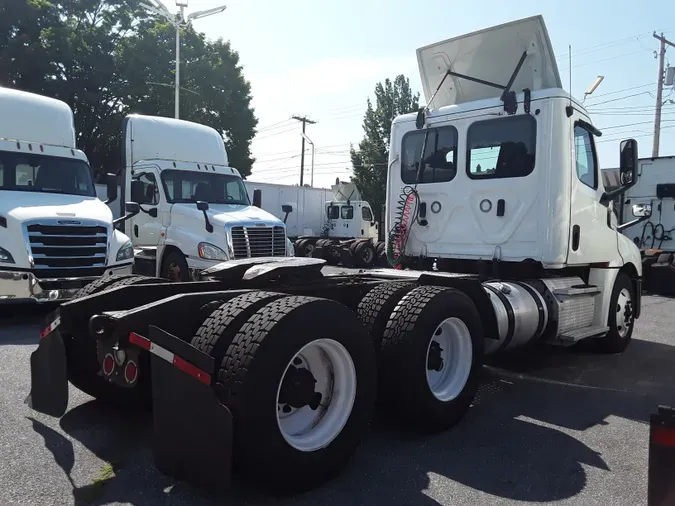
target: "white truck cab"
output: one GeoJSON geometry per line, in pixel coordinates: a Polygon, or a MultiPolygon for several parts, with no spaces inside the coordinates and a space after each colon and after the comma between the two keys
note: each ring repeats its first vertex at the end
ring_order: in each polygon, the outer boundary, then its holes
{"type": "Polygon", "coordinates": [[[330,238],[347,240],[356,238],[378,240],[378,223],[369,203],[362,200],[358,189],[354,183],[340,183],[332,186],[334,197],[331,201],[325,202],[325,212],[326,220],[324,224],[323,235],[330,238]]]}
{"type": "Polygon", "coordinates": [[[55,301],[69,299],[82,287],[98,277],[115,273],[132,273],[133,251],[129,238],[114,228],[111,209],[96,196],[92,173],[86,155],[77,148],[72,110],[64,102],[34,94],[6,88],[0,89],[0,302],[55,301]]]}
{"type": "Polygon", "coordinates": [[[292,256],[293,250],[282,221],[254,205],[250,201],[240,173],[234,168],[230,167],[222,136],[210,127],[186,121],[160,117],[131,115],[126,118],[124,129],[125,168],[122,198],[140,204],[141,211],[124,223],[125,231],[131,238],[136,250],[136,270],[145,274],[181,281],[195,279],[201,271],[224,261],[253,257],[292,256]]]}
{"type": "Polygon", "coordinates": [[[560,326],[558,338],[569,343],[585,337],[604,334],[609,327],[628,329],[630,317],[638,316],[642,268],[639,249],[617,229],[610,201],[637,182],[637,143],[633,140],[622,142],[622,186],[612,191],[604,190],[594,139],[600,135],[583,106],[564,91],[542,16],[535,16],[417,49],[417,54],[427,108],[395,119],[391,133],[386,220],[388,256],[392,265],[409,265],[455,272],[482,273],[487,279],[536,279],[552,287],[547,293],[559,293],[560,313],[576,304],[577,309],[565,317],[576,321],[571,327],[560,326]],[[621,311],[612,310],[618,299],[621,311]]]}

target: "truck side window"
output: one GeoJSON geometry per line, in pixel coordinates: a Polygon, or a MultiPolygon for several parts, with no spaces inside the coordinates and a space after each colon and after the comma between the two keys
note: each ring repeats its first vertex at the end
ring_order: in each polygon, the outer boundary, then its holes
{"type": "Polygon", "coordinates": [[[366,207],[362,207],[362,219],[365,221],[372,222],[373,220],[373,216],[370,208],[366,207]]]}
{"type": "Polygon", "coordinates": [[[351,206],[342,206],[341,209],[341,218],[346,220],[350,220],[353,219],[354,215],[354,210],[353,206],[349,205],[351,206]]]}
{"type": "Polygon", "coordinates": [[[401,179],[406,184],[413,184],[417,182],[417,174],[421,162],[423,166],[420,183],[429,183],[448,182],[454,179],[456,173],[457,129],[453,126],[444,127],[413,131],[405,134],[402,141],[401,160],[401,179]],[[426,138],[426,148],[422,157],[422,151],[426,138]]]}
{"type": "Polygon", "coordinates": [[[575,158],[576,172],[580,181],[591,188],[597,189],[597,173],[594,143],[591,133],[580,125],[575,125],[574,130],[575,158]]]}
{"type": "Polygon", "coordinates": [[[332,206],[328,206],[327,210],[328,218],[331,219],[338,219],[339,217],[339,208],[340,207],[331,205],[332,206]]]}
{"type": "Polygon", "coordinates": [[[467,137],[467,175],[472,179],[482,179],[524,177],[532,173],[535,165],[536,131],[536,120],[531,115],[519,115],[509,117],[475,122],[469,127],[467,137]]]}

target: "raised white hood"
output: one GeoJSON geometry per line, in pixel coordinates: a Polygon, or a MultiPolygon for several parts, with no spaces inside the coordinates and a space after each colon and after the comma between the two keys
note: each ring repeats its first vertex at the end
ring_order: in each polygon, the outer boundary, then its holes
{"type": "MultiPolygon", "coordinates": [[[[427,105],[447,70],[475,78],[506,86],[525,50],[527,56],[511,88],[518,93],[527,87],[532,91],[551,88],[562,88],[556,61],[543,17],[539,15],[485,29],[417,49],[418,64],[427,105]]],[[[429,108],[433,108],[502,96],[503,90],[450,75],[446,79],[429,108]]]]}

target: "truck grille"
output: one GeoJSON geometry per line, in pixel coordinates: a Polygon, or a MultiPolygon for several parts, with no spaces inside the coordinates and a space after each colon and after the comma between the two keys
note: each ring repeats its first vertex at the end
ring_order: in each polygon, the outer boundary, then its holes
{"type": "Polygon", "coordinates": [[[27,234],[34,265],[35,274],[39,277],[76,277],[98,271],[106,266],[107,252],[108,232],[106,227],[98,225],[84,226],[32,224],[26,227],[27,234]]]}
{"type": "Polygon", "coordinates": [[[234,254],[234,259],[258,257],[286,256],[286,240],[284,227],[247,227],[239,226],[233,227],[231,231],[234,254]]]}

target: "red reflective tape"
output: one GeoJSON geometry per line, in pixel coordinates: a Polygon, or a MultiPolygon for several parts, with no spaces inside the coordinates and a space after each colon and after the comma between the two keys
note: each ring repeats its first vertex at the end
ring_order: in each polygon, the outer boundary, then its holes
{"type": "Polygon", "coordinates": [[[138,346],[139,347],[148,351],[150,351],[151,345],[152,344],[150,340],[133,332],[131,332],[129,336],[129,342],[138,346]]]}
{"type": "Polygon", "coordinates": [[[60,316],[59,316],[44,329],[40,332],[40,339],[42,339],[46,337],[52,333],[60,324],[60,316]]]}
{"type": "Polygon", "coordinates": [[[173,364],[179,369],[194,377],[206,385],[210,385],[211,381],[211,376],[202,370],[191,364],[178,356],[174,355],[173,364]]]}
{"type": "Polygon", "coordinates": [[[664,446],[675,447],[675,428],[669,428],[661,426],[653,426],[652,431],[652,439],[653,443],[657,445],[664,446]]]}

